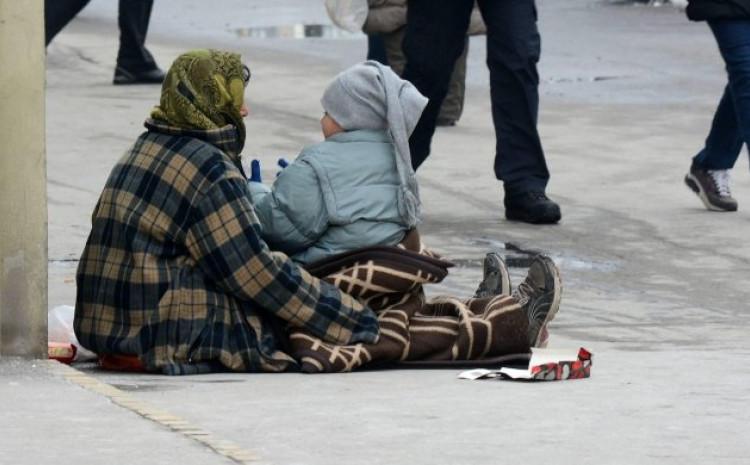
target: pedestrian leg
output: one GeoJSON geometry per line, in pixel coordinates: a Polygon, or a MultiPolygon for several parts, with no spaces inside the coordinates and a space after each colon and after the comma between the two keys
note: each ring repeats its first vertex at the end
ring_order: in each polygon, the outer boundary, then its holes
{"type": "Polygon", "coordinates": [[[496,153],[494,166],[496,177],[504,183],[505,195],[505,216],[509,219],[538,224],[556,223],[561,219],[560,207],[545,195],[549,174],[537,127],[539,99],[538,91],[539,79],[537,67],[541,51],[541,40],[537,27],[537,12],[534,0],[479,0],[478,4],[487,28],[487,63],[490,73],[490,85],[493,119],[496,135],[496,153]]]}
{"type": "Polygon", "coordinates": [[[725,170],[733,167],[741,151],[743,140],[739,130],[738,119],[735,109],[731,88],[727,85],[715,113],[709,134],[705,142],[705,146],[693,159],[693,165],[704,170],[725,170]]]}
{"type": "Polygon", "coordinates": [[[471,13],[474,4],[474,0],[410,0],[408,4],[406,34],[403,45],[406,62],[403,78],[413,83],[421,93],[429,99],[429,103],[423,112],[420,120],[410,139],[410,148],[414,169],[418,168],[430,153],[430,146],[440,108],[448,90],[450,79],[456,60],[463,51],[471,13]]]}
{"type": "Polygon", "coordinates": [[[145,44],[152,7],[154,0],[120,0],[118,22],[120,30],[120,46],[117,59],[117,67],[130,73],[137,74],[156,69],[156,64],[150,52],[146,49],[145,44]]]}
{"type": "MultiPolygon", "coordinates": [[[[709,22],[718,44],[722,56],[725,62],[729,80],[725,98],[729,97],[723,106],[720,104],[721,115],[717,114],[718,120],[717,135],[730,138],[721,148],[726,150],[715,169],[732,168],[740,152],[734,132],[736,127],[739,134],[739,139],[746,143],[750,143],[750,20],[718,20],[709,22]],[[733,111],[735,120],[730,119],[733,111]]],[[[716,144],[720,143],[712,138],[710,144],[716,144]]]]}
{"type": "Polygon", "coordinates": [[[87,5],[90,0],[45,0],[45,44],[48,45],[59,32],[87,5]]]}
{"type": "Polygon", "coordinates": [[[487,28],[487,65],[489,69],[493,119],[496,133],[495,175],[506,185],[506,193],[533,190],[545,190],[549,175],[537,127],[539,99],[538,92],[539,78],[537,68],[541,50],[541,39],[536,25],[537,15],[534,0],[480,0],[479,6],[487,28]]]}
{"type": "Polygon", "coordinates": [[[750,20],[716,20],[709,23],[727,68],[728,82],[714,117],[711,128],[704,147],[695,157],[685,180],[687,186],[696,193],[707,209],[717,211],[737,211],[738,202],[732,197],[730,187],[730,173],[741,151],[742,145],[750,140],[750,20]]]}
{"type": "Polygon", "coordinates": [[[396,30],[382,35],[388,66],[390,66],[397,75],[402,76],[406,62],[402,46],[406,28],[403,27],[396,30]]]}
{"type": "Polygon", "coordinates": [[[373,60],[387,66],[389,65],[388,59],[386,53],[385,38],[380,34],[368,34],[368,41],[367,60],[373,60]]]}
{"type": "Polygon", "coordinates": [[[449,86],[449,90],[444,99],[437,119],[437,126],[453,126],[461,117],[464,105],[465,91],[466,67],[467,63],[469,44],[469,37],[465,38],[465,47],[462,53],[456,61],[450,80],[449,86]]]}

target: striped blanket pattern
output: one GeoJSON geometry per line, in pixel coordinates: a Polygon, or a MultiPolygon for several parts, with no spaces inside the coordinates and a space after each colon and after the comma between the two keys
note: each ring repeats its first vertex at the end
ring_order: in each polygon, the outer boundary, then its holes
{"type": "Polygon", "coordinates": [[[327,343],[303,330],[292,330],[289,336],[293,356],[300,364],[301,370],[308,373],[347,372],[363,367],[405,361],[442,362],[476,360],[504,355],[529,352],[528,317],[513,297],[504,295],[480,299],[463,299],[448,297],[425,298],[423,285],[439,282],[447,275],[447,270],[452,264],[431,256],[393,247],[378,247],[363,250],[310,269],[311,273],[333,284],[376,311],[380,328],[380,335],[377,343],[367,344],[339,345],[327,343]]]}

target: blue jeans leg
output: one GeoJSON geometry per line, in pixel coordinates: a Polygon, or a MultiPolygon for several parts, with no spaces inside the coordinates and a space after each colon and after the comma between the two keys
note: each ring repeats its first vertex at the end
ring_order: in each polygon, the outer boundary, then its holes
{"type": "Polygon", "coordinates": [[[694,165],[704,169],[731,169],[737,160],[743,144],[750,142],[750,20],[716,20],[709,23],[725,62],[728,76],[728,83],[718,107],[704,148],[693,159],[694,165]]]}
{"type": "Polygon", "coordinates": [[[703,149],[693,158],[693,164],[697,167],[708,170],[718,170],[731,169],[738,157],[744,142],[739,132],[738,122],[730,87],[727,85],[715,114],[711,128],[703,149]]]}

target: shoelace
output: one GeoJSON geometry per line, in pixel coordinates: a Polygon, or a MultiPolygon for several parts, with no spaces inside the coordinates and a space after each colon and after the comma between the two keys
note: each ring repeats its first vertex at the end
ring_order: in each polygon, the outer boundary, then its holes
{"type": "Polygon", "coordinates": [[[713,181],[715,187],[719,196],[723,197],[727,197],[731,196],[729,184],[730,178],[730,174],[729,170],[707,170],[713,181]]]}
{"type": "Polygon", "coordinates": [[[534,289],[532,285],[528,283],[526,279],[524,279],[513,292],[512,294],[522,305],[526,303],[530,296],[534,293],[534,289]]]}

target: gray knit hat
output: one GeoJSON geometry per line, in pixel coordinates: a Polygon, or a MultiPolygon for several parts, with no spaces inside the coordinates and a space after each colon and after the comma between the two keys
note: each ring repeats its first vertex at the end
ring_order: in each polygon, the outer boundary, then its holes
{"type": "Polygon", "coordinates": [[[428,101],[411,83],[400,78],[390,68],[375,61],[367,61],[349,68],[338,75],[325,91],[321,101],[324,110],[345,130],[371,129],[376,130],[387,130],[394,144],[396,151],[396,163],[401,185],[398,198],[398,207],[400,215],[407,225],[411,227],[416,226],[420,215],[420,204],[418,187],[411,161],[409,146],[409,137],[415,128],[428,101]]]}

